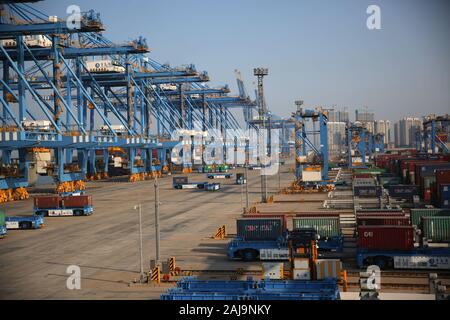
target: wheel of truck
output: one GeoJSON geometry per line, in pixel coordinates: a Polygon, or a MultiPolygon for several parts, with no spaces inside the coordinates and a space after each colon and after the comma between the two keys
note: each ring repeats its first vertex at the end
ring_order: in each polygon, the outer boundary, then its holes
{"type": "Polygon", "coordinates": [[[381,270],[392,269],[393,267],[393,261],[391,258],[383,257],[376,257],[374,260],[374,264],[378,266],[381,270]]]}
{"type": "Polygon", "coordinates": [[[246,261],[252,261],[256,260],[258,254],[255,250],[251,249],[246,249],[242,251],[241,255],[243,260],[246,261]]]}
{"type": "Polygon", "coordinates": [[[24,221],[20,223],[19,226],[20,229],[31,229],[32,227],[32,223],[28,221],[24,221]]]}
{"type": "Polygon", "coordinates": [[[84,211],[82,210],[74,210],[73,213],[74,216],[80,216],[84,215],[84,211]]]}

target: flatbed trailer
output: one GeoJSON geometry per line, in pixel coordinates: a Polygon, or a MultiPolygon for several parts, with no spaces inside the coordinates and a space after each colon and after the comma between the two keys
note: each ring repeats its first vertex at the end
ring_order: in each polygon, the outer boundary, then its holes
{"type": "MultiPolygon", "coordinates": [[[[228,244],[227,252],[228,258],[232,260],[237,259],[241,259],[245,261],[264,260],[289,260],[289,255],[288,244],[284,239],[269,241],[249,241],[237,238],[228,244]]],[[[341,234],[340,236],[323,239],[318,239],[318,251],[322,253],[325,252],[342,252],[343,248],[343,237],[341,234]]]]}
{"type": "Polygon", "coordinates": [[[397,250],[393,251],[381,250],[365,250],[359,249],[357,253],[357,259],[356,259],[358,267],[363,268],[372,265],[378,265],[382,269],[422,269],[445,270],[450,270],[450,248],[429,248],[418,248],[410,250],[397,250]]]}
{"type": "Polygon", "coordinates": [[[187,183],[174,183],[173,186],[176,189],[203,189],[206,187],[204,186],[208,184],[207,182],[191,182],[187,183]]]}
{"type": "Polygon", "coordinates": [[[233,174],[231,173],[211,173],[206,176],[210,179],[231,179],[233,176],[233,174]]]}
{"type": "Polygon", "coordinates": [[[38,229],[42,227],[44,222],[44,220],[42,216],[38,216],[34,215],[32,216],[9,216],[5,218],[6,225],[6,229],[10,230],[19,229],[38,229]]]}
{"type": "Polygon", "coordinates": [[[206,185],[205,183],[204,189],[207,191],[216,191],[220,190],[220,183],[207,183],[206,185]]]}
{"type": "Polygon", "coordinates": [[[67,207],[45,208],[34,208],[34,214],[38,216],[46,216],[50,217],[63,216],[87,216],[92,214],[94,210],[93,211],[93,206],[82,206],[78,207],[67,207]]]}

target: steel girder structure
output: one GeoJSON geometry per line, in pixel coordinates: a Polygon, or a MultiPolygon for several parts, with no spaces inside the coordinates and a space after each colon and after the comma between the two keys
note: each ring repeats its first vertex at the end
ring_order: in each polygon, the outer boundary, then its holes
{"type": "Polygon", "coordinates": [[[305,182],[304,173],[308,171],[315,171],[318,165],[320,168],[320,181],[318,180],[313,183],[315,185],[329,185],[328,168],[328,143],[327,120],[326,114],[320,109],[312,110],[299,108],[293,115],[295,122],[295,135],[296,139],[295,143],[296,153],[296,177],[297,183],[301,186],[306,186],[310,184],[305,182]],[[319,130],[306,130],[306,120],[308,119],[319,123],[319,130]],[[316,146],[310,138],[316,135],[319,135],[319,147],[316,146]],[[313,156],[310,160],[307,154],[307,147],[313,152],[313,156]]]}
{"type": "MultiPolygon", "coordinates": [[[[98,15],[92,12],[83,14],[81,29],[66,29],[65,22],[47,23],[36,23],[21,10],[21,6],[12,3],[11,7],[26,23],[15,25],[1,24],[0,39],[14,39],[16,45],[12,48],[0,47],[0,57],[3,69],[1,102],[2,108],[2,128],[0,145],[2,152],[2,162],[7,166],[11,164],[11,153],[16,149],[19,154],[19,175],[1,179],[0,189],[12,189],[27,186],[29,164],[26,160],[27,148],[47,148],[55,150],[56,163],[54,167],[56,182],[82,181],[88,172],[87,164],[89,159],[89,173],[95,172],[95,150],[104,150],[104,171],[107,171],[108,147],[119,147],[129,149],[130,172],[134,174],[159,169],[164,165],[164,152],[175,145],[177,141],[158,142],[158,137],[169,133],[176,127],[190,127],[197,116],[193,111],[189,122],[183,109],[178,110],[170,98],[170,92],[161,87],[166,84],[177,84],[181,90],[183,84],[190,83],[198,87],[197,83],[209,80],[207,74],[195,72],[195,67],[171,68],[141,55],[149,50],[143,38],[123,46],[115,45],[98,33],[103,27],[98,15]],[[107,56],[118,61],[125,71],[105,74],[90,72],[83,57],[107,56]],[[52,41],[49,47],[28,47],[26,35],[42,35],[52,41]],[[44,131],[22,126],[27,117],[32,120],[45,120],[50,124],[44,131]],[[77,150],[77,170],[65,171],[65,166],[72,166],[72,150],[77,150]],[[157,167],[153,165],[151,149],[157,149],[161,164],[157,167]],[[153,136],[150,129],[151,117],[155,117],[157,124],[157,134],[153,136]],[[139,149],[145,151],[141,153],[141,166],[135,166],[133,160],[139,149]],[[111,116],[124,128],[123,132],[117,132],[113,127],[111,116]],[[96,118],[103,122],[103,130],[99,130],[96,118]],[[72,45],[75,36],[79,37],[77,47],[72,45]],[[16,78],[11,79],[11,71],[16,78]]],[[[207,95],[218,92],[203,85],[203,104],[212,110],[218,101],[208,101],[207,95]]],[[[198,90],[190,92],[180,93],[180,105],[185,104],[185,96],[198,94],[198,90]]],[[[231,117],[232,127],[238,123],[231,117]]],[[[227,88],[221,93],[229,93],[227,88]]]]}
{"type": "Polygon", "coordinates": [[[366,168],[366,158],[368,151],[368,141],[371,139],[368,139],[368,134],[367,130],[363,126],[355,124],[351,124],[347,126],[347,135],[348,157],[348,168],[366,168]]]}
{"type": "Polygon", "coordinates": [[[422,138],[423,140],[423,148],[426,153],[431,153],[433,156],[437,153],[447,154],[450,152],[449,148],[450,124],[450,116],[446,115],[440,116],[430,115],[425,117],[423,123],[423,128],[422,135],[420,132],[416,132],[416,145],[420,145],[420,149],[422,152],[422,138]]]}

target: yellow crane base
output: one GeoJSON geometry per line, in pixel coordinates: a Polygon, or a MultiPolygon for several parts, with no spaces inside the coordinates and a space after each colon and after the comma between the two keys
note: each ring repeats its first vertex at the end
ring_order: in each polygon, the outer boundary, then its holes
{"type": "Polygon", "coordinates": [[[0,203],[8,202],[13,201],[28,199],[29,195],[27,189],[23,187],[12,189],[11,187],[10,189],[0,190],[0,203]]]}
{"type": "Polygon", "coordinates": [[[85,190],[85,182],[82,180],[78,180],[76,181],[69,181],[63,182],[57,185],[56,189],[55,187],[55,192],[57,193],[70,192],[80,191],[85,190]]]}

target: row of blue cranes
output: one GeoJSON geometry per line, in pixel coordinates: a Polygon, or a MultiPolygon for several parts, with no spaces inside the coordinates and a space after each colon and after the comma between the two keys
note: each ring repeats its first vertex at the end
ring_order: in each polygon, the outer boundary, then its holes
{"type": "MultiPolygon", "coordinates": [[[[113,158],[115,166],[126,167],[131,181],[142,180],[149,176],[156,177],[169,167],[171,150],[178,142],[177,137],[173,137],[174,130],[217,129],[224,135],[228,129],[241,129],[232,108],[242,108],[246,128],[255,127],[251,122],[253,110],[258,104],[247,95],[242,79],[237,72],[239,95],[231,95],[227,85],[215,89],[207,85],[209,78],[207,72],[198,72],[194,65],[175,67],[159,63],[147,55],[150,51],[145,39],[141,37],[128,43],[116,45],[102,34],[105,28],[98,13],[92,10],[81,14],[80,28],[73,28],[62,19],[45,14],[27,3],[15,3],[6,1],[1,7],[0,28],[0,57],[2,68],[0,103],[2,110],[0,114],[2,124],[0,135],[1,165],[0,180],[0,201],[6,201],[27,198],[27,188],[36,174],[52,176],[57,186],[56,192],[68,192],[84,189],[84,180],[98,177],[106,177],[113,158]]],[[[183,164],[182,170],[187,173],[192,171],[192,164],[183,164]]]]}

